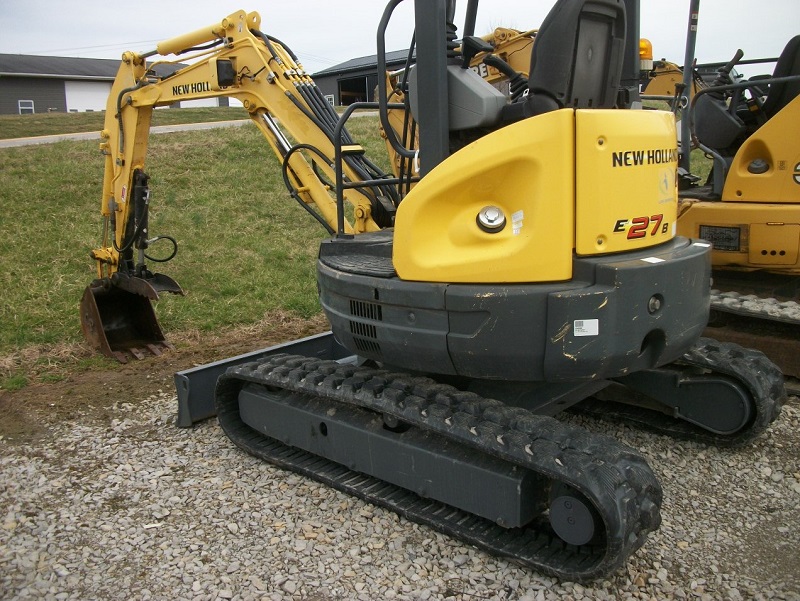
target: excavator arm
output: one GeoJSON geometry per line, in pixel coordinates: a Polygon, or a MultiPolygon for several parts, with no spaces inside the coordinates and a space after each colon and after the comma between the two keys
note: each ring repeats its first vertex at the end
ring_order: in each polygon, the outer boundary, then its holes
{"type": "Polygon", "coordinates": [[[334,183],[335,132],[338,116],[288,47],[260,31],[261,19],[257,12],[237,11],[214,25],[158,43],[155,51],[141,54],[125,52],[108,100],[101,147],[105,162],[101,210],[104,226],[101,246],[91,251],[98,278],[85,290],[81,310],[83,332],[91,344],[107,355],[126,361],[128,353],[138,356],[167,346],[150,304],[161,292],[182,293],[180,286],[168,276],[150,272],[146,263],[148,246],[161,238],[168,238],[177,253],[177,243],[170,237],[151,238],[148,229],[150,194],[145,166],[153,109],[185,101],[218,97],[234,98],[240,101],[282,165],[284,180],[292,196],[332,234],[341,226],[345,235],[372,232],[392,225],[399,197],[388,176],[366,158],[363,150],[344,129],[338,141],[342,155],[342,177],[345,182],[373,182],[366,186],[340,189],[347,218],[340,220],[334,183]],[[175,67],[169,75],[157,75],[156,67],[164,64],[175,67]],[[184,63],[175,58],[148,63],[149,57],[183,57],[184,63]]]}

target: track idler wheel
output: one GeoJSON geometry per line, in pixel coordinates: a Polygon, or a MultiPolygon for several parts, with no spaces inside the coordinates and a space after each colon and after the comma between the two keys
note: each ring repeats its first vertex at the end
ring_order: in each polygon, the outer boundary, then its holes
{"type": "Polygon", "coordinates": [[[597,512],[586,497],[571,487],[561,484],[553,488],[550,496],[549,519],[551,526],[558,537],[568,544],[576,546],[582,546],[599,537],[603,527],[602,520],[597,512]]]}

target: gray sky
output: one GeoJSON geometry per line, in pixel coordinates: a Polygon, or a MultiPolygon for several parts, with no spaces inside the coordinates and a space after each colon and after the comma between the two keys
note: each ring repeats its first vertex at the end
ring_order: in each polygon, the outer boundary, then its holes
{"type": "MultiPolygon", "coordinates": [[[[306,69],[312,73],[356,57],[375,54],[377,25],[385,4],[384,0],[289,0],[281,2],[274,0],[141,0],[120,3],[104,0],[0,0],[0,53],[10,53],[105,58],[118,58],[124,50],[144,51],[153,49],[158,41],[219,22],[226,16],[240,9],[259,12],[262,19],[262,30],[286,43],[298,56],[306,69]]],[[[745,58],[776,57],[790,37],[800,33],[800,3],[796,0],[704,0],[700,12],[697,57],[701,62],[728,61],[739,47],[745,51],[745,58]]],[[[679,64],[683,63],[689,0],[642,0],[641,34],[653,43],[655,58],[666,58],[679,64]]],[[[552,4],[552,0],[482,0],[478,17],[477,34],[489,33],[496,25],[528,30],[537,27],[552,4]]],[[[407,0],[396,9],[387,40],[387,50],[407,49],[413,27],[412,0],[407,0]]],[[[739,69],[749,76],[771,71],[770,67],[739,69]]],[[[456,20],[463,25],[463,15],[456,20]]],[[[461,14],[466,3],[461,1],[461,14]]]]}

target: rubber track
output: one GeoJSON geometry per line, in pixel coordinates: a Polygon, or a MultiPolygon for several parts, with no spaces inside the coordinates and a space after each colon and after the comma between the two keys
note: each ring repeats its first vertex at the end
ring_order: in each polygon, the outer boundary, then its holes
{"type": "Polygon", "coordinates": [[[685,365],[690,373],[696,373],[698,369],[724,375],[737,381],[750,392],[754,415],[746,427],[730,435],[721,435],[705,430],[693,424],[642,408],[617,404],[609,405],[608,401],[586,400],[576,407],[576,412],[606,419],[618,419],[664,434],[722,447],[736,447],[745,445],[763,433],[780,414],[781,409],[787,398],[783,374],[762,352],[745,348],[733,343],[720,342],[709,338],[700,338],[690,350],[670,367],[685,365]]]}
{"type": "Polygon", "coordinates": [[[661,487],[644,459],[633,450],[611,438],[572,426],[438,383],[430,379],[299,356],[281,355],[232,368],[219,379],[216,392],[219,421],[228,436],[241,448],[279,466],[299,472],[345,492],[386,508],[499,556],[508,557],[539,572],[574,581],[588,581],[618,569],[660,523],[661,487]],[[580,547],[568,545],[555,536],[545,518],[523,528],[505,529],[489,521],[367,476],[261,435],[242,422],[238,413],[238,393],[247,382],[351,405],[395,416],[410,425],[432,432],[569,485],[591,499],[607,528],[599,544],[594,541],[580,547]]]}

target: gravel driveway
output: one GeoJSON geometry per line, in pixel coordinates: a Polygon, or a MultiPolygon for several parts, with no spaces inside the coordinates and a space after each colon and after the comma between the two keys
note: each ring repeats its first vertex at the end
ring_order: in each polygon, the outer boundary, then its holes
{"type": "Polygon", "coordinates": [[[551,599],[800,599],[800,401],[794,396],[769,432],[746,450],[726,451],[576,417],[566,419],[622,439],[644,454],[664,485],[663,525],[618,573],[587,585],[559,582],[526,570],[298,476],[272,468],[240,452],[224,436],[214,419],[187,430],[174,427],[177,402],[167,385],[159,394],[112,404],[106,420],[69,420],[49,426],[48,435],[23,444],[0,440],[0,599],[413,599],[516,599],[525,601],[551,599]]]}

